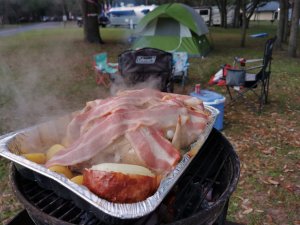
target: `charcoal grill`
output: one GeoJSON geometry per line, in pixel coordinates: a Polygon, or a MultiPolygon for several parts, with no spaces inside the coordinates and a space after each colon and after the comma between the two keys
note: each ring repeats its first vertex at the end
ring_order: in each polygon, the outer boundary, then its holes
{"type": "MultiPolygon", "coordinates": [[[[122,221],[123,224],[142,225],[158,225],[162,224],[175,225],[186,225],[213,224],[218,225],[225,224],[229,199],[236,187],[238,182],[240,169],[239,160],[232,146],[222,134],[214,128],[200,151],[160,206],[151,214],[133,221],[122,221]]],[[[17,197],[24,206],[26,211],[21,213],[24,217],[28,213],[30,217],[28,220],[38,225],[62,225],[69,224],[92,225],[109,225],[107,218],[104,219],[85,209],[89,209],[85,205],[69,199],[58,192],[43,186],[44,180],[37,181],[32,179],[26,173],[28,169],[12,164],[10,171],[10,180],[14,192],[17,197]]],[[[17,224],[17,217],[8,224],[10,225],[17,224]]],[[[50,179],[46,177],[42,179],[50,179]]]]}

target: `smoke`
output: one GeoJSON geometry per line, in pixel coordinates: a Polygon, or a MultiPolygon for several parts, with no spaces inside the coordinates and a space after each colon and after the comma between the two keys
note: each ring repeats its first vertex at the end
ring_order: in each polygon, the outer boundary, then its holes
{"type": "Polygon", "coordinates": [[[115,76],[109,91],[97,86],[93,77],[90,81],[76,80],[76,76],[80,73],[80,68],[84,68],[84,63],[79,64],[74,70],[74,59],[82,62],[82,54],[78,53],[77,56],[75,52],[72,57],[68,57],[66,53],[59,49],[52,49],[51,53],[47,54],[40,53],[39,51],[33,51],[29,48],[24,48],[16,53],[13,53],[7,56],[5,53],[0,53],[0,133],[5,133],[38,124],[42,122],[51,120],[58,116],[64,115],[84,107],[86,102],[99,98],[104,98],[109,95],[114,95],[119,91],[130,89],[136,89],[149,88],[160,89],[161,79],[156,77],[152,76],[144,82],[140,82],[133,84],[119,75],[115,76]]]}
{"type": "Polygon", "coordinates": [[[110,94],[114,96],[117,92],[126,90],[141,89],[145,88],[160,89],[161,83],[161,78],[159,77],[150,76],[149,78],[142,82],[138,82],[134,84],[130,82],[125,78],[122,76],[118,74],[116,75],[114,75],[112,84],[110,88],[110,94]]]}
{"type": "Polygon", "coordinates": [[[1,81],[0,85],[1,105],[0,113],[1,117],[1,122],[0,131],[5,132],[26,127],[46,120],[51,115],[57,114],[59,112],[52,112],[56,109],[59,109],[61,104],[58,98],[50,92],[43,91],[44,82],[47,82],[47,78],[43,81],[41,76],[42,72],[35,66],[30,67],[29,65],[23,66],[22,60],[19,63],[19,68],[12,66],[10,67],[1,60],[1,81]],[[16,73],[19,73],[15,70],[23,70],[17,78],[16,73]]]}
{"type": "MultiPolygon", "coordinates": [[[[15,52],[1,51],[0,57],[0,134],[6,133],[41,123],[69,113],[84,107],[85,103],[88,101],[105,96],[96,85],[94,80],[83,79],[84,75],[80,75],[84,69],[80,70],[80,68],[84,68],[77,62],[74,63],[74,57],[68,57],[66,51],[53,47],[50,52],[41,51],[31,46],[22,46],[22,48],[15,48],[15,52]],[[75,67],[76,63],[78,63],[78,67],[75,67]]],[[[74,53],[75,60],[82,61],[82,53],[74,53]]]]}

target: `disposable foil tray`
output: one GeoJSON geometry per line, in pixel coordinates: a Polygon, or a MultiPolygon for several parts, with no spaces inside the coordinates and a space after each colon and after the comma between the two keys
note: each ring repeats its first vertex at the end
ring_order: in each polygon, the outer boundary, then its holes
{"type": "Polygon", "coordinates": [[[140,202],[127,204],[123,203],[113,203],[99,197],[88,190],[85,186],[76,184],[64,176],[51,171],[42,165],[35,163],[24,158],[20,153],[22,149],[30,149],[30,153],[39,152],[43,149],[47,149],[54,144],[61,143],[62,139],[65,135],[67,126],[72,119],[72,115],[68,115],[57,119],[22,130],[7,134],[0,137],[0,155],[10,160],[15,164],[18,169],[22,168],[26,171],[31,173],[32,179],[38,179],[43,184],[57,193],[58,195],[68,192],[68,197],[77,202],[79,207],[87,207],[102,219],[106,218],[118,220],[133,220],[149,214],[157,208],[172,188],[191,162],[209,135],[213,127],[216,117],[219,114],[218,110],[210,106],[204,106],[210,113],[210,119],[202,136],[194,143],[190,146],[190,150],[184,154],[181,160],[171,172],[163,178],[156,192],[145,200],[140,202]],[[62,187],[57,189],[57,186],[62,187]]]}

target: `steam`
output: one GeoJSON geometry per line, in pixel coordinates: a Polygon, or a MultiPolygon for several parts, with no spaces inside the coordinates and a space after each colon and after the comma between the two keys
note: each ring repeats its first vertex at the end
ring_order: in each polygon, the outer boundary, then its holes
{"type": "MultiPolygon", "coordinates": [[[[136,89],[149,88],[160,89],[161,79],[153,76],[145,81],[133,85],[121,76],[117,74],[109,90],[96,86],[95,81],[87,86],[80,89],[76,85],[81,87],[81,81],[75,80],[77,71],[74,72],[73,61],[68,62],[68,57],[64,53],[57,49],[53,49],[50,56],[46,54],[31,52],[26,48],[16,53],[4,56],[5,53],[0,53],[0,134],[21,129],[54,119],[55,117],[62,116],[84,107],[87,101],[91,101],[98,98],[106,98],[109,94],[114,95],[119,91],[131,89],[136,89]],[[68,90],[74,86],[76,87],[75,91],[68,90]],[[25,56],[30,55],[30,57],[25,56]]],[[[79,54],[79,61],[81,55],[79,54]]]]}
{"type": "Polygon", "coordinates": [[[126,79],[120,75],[116,75],[112,78],[114,79],[110,88],[110,94],[112,95],[116,95],[117,92],[126,90],[141,89],[146,88],[159,89],[161,84],[161,78],[159,77],[150,76],[148,79],[142,82],[139,82],[135,84],[129,83],[131,82],[126,81],[126,79]]]}
{"type": "MultiPolygon", "coordinates": [[[[15,75],[16,72],[7,65],[1,64],[1,81],[0,85],[1,103],[0,115],[1,115],[1,127],[2,132],[5,132],[26,127],[46,120],[49,118],[49,115],[53,115],[53,109],[59,109],[61,104],[58,98],[50,93],[41,93],[43,82],[41,79],[41,72],[35,67],[31,67],[30,71],[26,71],[27,69],[23,67],[19,68],[24,70],[20,77],[16,78],[15,75]]],[[[5,62],[3,59],[1,62],[5,62]]],[[[47,83],[47,80],[43,81],[47,83]]]]}
{"type": "Polygon", "coordinates": [[[106,97],[109,93],[102,93],[101,89],[95,85],[91,84],[83,84],[88,81],[76,80],[78,76],[83,76],[74,71],[74,62],[67,57],[65,53],[58,49],[54,49],[51,53],[44,54],[37,51],[31,51],[27,48],[23,48],[11,54],[0,53],[0,135],[9,132],[29,127],[38,124],[42,122],[49,121],[57,117],[65,115],[84,107],[86,102],[98,98],[106,97]],[[81,89],[81,85],[88,85],[89,89],[85,87],[81,89]]]}

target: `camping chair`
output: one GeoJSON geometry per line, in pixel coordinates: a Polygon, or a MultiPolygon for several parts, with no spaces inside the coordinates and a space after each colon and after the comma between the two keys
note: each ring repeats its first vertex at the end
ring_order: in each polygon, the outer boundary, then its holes
{"type": "Polygon", "coordinates": [[[173,59],[173,65],[172,80],[175,81],[181,81],[181,84],[182,88],[184,87],[185,83],[188,78],[188,70],[189,66],[188,59],[188,53],[184,52],[174,52],[172,53],[173,59]]]}
{"type": "Polygon", "coordinates": [[[94,67],[96,71],[96,82],[99,86],[101,84],[105,86],[105,87],[109,87],[112,78],[118,71],[118,64],[116,63],[108,63],[107,54],[108,53],[100,53],[95,55],[94,56],[94,67]]]}
{"type": "Polygon", "coordinates": [[[126,85],[133,86],[143,82],[147,86],[154,86],[162,91],[167,92],[173,92],[173,85],[171,77],[172,75],[172,54],[159,49],[151,48],[143,48],[136,50],[128,50],[120,54],[118,58],[119,70],[121,76],[124,80],[126,85]]]}
{"type": "Polygon", "coordinates": [[[271,69],[272,53],[274,43],[276,39],[276,35],[275,37],[267,40],[265,44],[264,54],[262,59],[252,59],[248,60],[243,58],[235,57],[234,64],[232,68],[227,68],[226,85],[227,91],[230,97],[231,102],[228,104],[232,104],[239,99],[243,99],[246,103],[247,102],[253,103],[251,105],[256,107],[257,102],[258,106],[257,112],[261,112],[263,105],[268,103],[269,86],[269,82],[271,73],[271,69]],[[252,101],[246,101],[251,99],[244,97],[249,92],[253,93],[258,100],[252,101]],[[261,63],[257,66],[247,67],[247,64],[256,62],[261,63]],[[251,73],[252,70],[259,71],[256,73],[251,73]]]}

